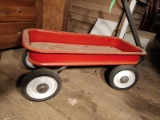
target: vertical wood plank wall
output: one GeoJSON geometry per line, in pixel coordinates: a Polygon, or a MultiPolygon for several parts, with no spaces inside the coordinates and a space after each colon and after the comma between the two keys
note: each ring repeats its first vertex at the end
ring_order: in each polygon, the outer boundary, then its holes
{"type": "Polygon", "coordinates": [[[90,32],[90,31],[94,25],[98,17],[99,18],[100,18],[112,21],[118,22],[120,18],[122,11],[122,7],[119,3],[119,1],[116,2],[112,10],[111,14],[109,14],[109,7],[112,0],[71,0],[70,5],[70,15],[69,26],[68,31],[72,32],[81,33],[86,33],[86,34],[90,32]]]}
{"type": "Polygon", "coordinates": [[[35,0],[36,12],[36,16],[37,28],[42,28],[43,22],[43,6],[44,0],[35,0]]]}
{"type": "Polygon", "coordinates": [[[63,21],[64,13],[65,1],[67,0],[44,0],[43,15],[43,27],[41,28],[48,30],[62,30],[63,26],[63,21]]]}

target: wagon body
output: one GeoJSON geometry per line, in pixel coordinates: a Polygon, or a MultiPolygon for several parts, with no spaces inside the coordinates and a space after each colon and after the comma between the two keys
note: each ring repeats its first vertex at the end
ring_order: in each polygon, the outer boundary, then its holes
{"type": "Polygon", "coordinates": [[[132,65],[137,64],[141,56],[143,56],[147,53],[142,49],[118,38],[107,36],[92,35],[71,33],[59,31],[46,31],[38,29],[28,29],[23,31],[23,39],[22,43],[24,47],[28,50],[29,50],[29,61],[35,65],[40,66],[71,66],[102,65],[123,65],[128,64],[132,65]]]}

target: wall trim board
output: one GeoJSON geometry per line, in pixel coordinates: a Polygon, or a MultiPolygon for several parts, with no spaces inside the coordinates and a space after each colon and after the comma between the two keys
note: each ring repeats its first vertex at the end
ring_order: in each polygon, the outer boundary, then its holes
{"type": "MultiPolygon", "coordinates": [[[[89,9],[94,10],[101,11],[107,13],[109,13],[109,6],[99,4],[91,2],[81,1],[82,0],[78,1],[72,0],[71,5],[78,6],[80,7],[89,9]]],[[[112,12],[112,14],[121,15],[122,8],[118,7],[113,7],[112,12]]]]}

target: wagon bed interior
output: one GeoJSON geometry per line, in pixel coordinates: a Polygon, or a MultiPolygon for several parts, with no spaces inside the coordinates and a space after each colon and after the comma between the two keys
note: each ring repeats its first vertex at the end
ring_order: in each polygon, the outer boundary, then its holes
{"type": "Polygon", "coordinates": [[[85,45],[69,44],[56,43],[52,43],[38,42],[34,42],[30,44],[32,45],[32,46],[39,49],[48,50],[63,51],[69,51],[74,52],[76,51],[78,53],[103,53],[105,54],[109,52],[110,53],[115,53],[122,52],[122,51],[118,49],[111,46],[101,46],[85,45]]]}

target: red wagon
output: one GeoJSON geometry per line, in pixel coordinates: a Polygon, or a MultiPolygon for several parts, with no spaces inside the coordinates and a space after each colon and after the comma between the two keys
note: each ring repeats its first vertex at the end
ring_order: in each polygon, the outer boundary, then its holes
{"type": "MultiPolygon", "coordinates": [[[[112,66],[112,69],[109,75],[108,81],[110,86],[116,89],[127,89],[133,86],[137,82],[138,78],[138,74],[134,65],[137,65],[141,59],[146,53],[142,48],[141,50],[141,45],[129,7],[127,0],[121,0],[124,10],[123,15],[125,12],[136,44],[138,47],[132,45],[118,38],[112,37],[94,35],[80,34],[70,33],[58,31],[46,31],[38,29],[30,29],[24,30],[23,34],[23,38],[22,45],[27,49],[24,53],[22,57],[23,64],[27,67],[33,69],[41,67],[54,66],[112,66]]],[[[45,68],[41,68],[33,71],[26,75],[23,79],[21,83],[21,92],[27,99],[37,101],[41,101],[46,100],[52,97],[58,93],[61,87],[61,79],[58,74],[59,73],[45,68]]],[[[57,71],[63,70],[61,68],[57,71]]]]}
{"type": "MultiPolygon", "coordinates": [[[[23,38],[22,45],[28,50],[23,53],[23,62],[26,67],[30,68],[34,68],[52,66],[114,66],[109,76],[109,83],[113,88],[118,89],[127,89],[133,86],[137,82],[138,78],[138,74],[134,65],[138,64],[139,60],[147,53],[144,50],[127,42],[126,42],[121,39],[114,37],[103,36],[82,34],[78,34],[58,31],[48,31],[37,29],[28,29],[23,31],[23,38]]],[[[58,74],[49,69],[39,69],[33,71],[24,77],[21,84],[21,91],[25,97],[31,100],[40,101],[48,99],[58,93],[61,87],[61,80],[58,74]]]]}

